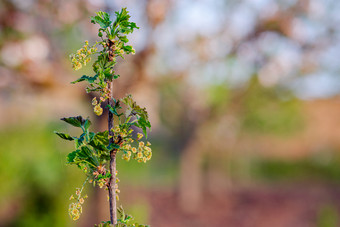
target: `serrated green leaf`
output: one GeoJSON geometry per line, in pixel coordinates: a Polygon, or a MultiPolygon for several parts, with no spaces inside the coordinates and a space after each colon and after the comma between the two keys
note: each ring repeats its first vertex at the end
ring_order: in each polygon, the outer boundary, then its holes
{"type": "Polygon", "coordinates": [[[89,128],[91,124],[91,121],[88,119],[86,119],[84,124],[84,128],[86,132],[89,128]]]}
{"type": "Polygon", "coordinates": [[[91,17],[91,23],[97,23],[101,28],[105,29],[111,25],[112,21],[111,22],[109,14],[105,12],[100,11],[95,13],[98,15],[94,17],[91,17]]]}
{"type": "Polygon", "coordinates": [[[98,75],[93,76],[93,77],[85,75],[83,75],[83,76],[72,82],[70,83],[73,84],[84,81],[86,81],[90,83],[94,83],[98,77],[98,75]]]}
{"type": "Polygon", "coordinates": [[[82,116],[77,116],[75,117],[61,118],[62,121],[66,121],[65,122],[70,124],[76,127],[80,127],[85,123],[85,119],[82,118],[82,116]]]}
{"type": "Polygon", "coordinates": [[[74,163],[74,160],[77,155],[77,154],[79,151],[80,150],[75,150],[77,151],[74,151],[68,154],[67,157],[67,163],[70,164],[74,163]]]}
{"type": "Polygon", "coordinates": [[[107,147],[109,143],[108,136],[108,131],[103,131],[105,132],[99,132],[94,135],[92,139],[89,143],[92,147],[100,151],[108,151],[107,147]]]}
{"type": "Polygon", "coordinates": [[[77,154],[76,158],[74,159],[80,162],[82,162],[83,160],[84,163],[85,164],[91,164],[91,168],[95,167],[99,165],[99,161],[98,159],[94,154],[92,150],[87,146],[81,146],[80,150],[77,154]]]}
{"type": "Polygon", "coordinates": [[[80,151],[77,156],[80,158],[86,158],[93,155],[92,154],[92,153],[90,149],[86,146],[82,146],[80,149],[80,151]]]}
{"type": "Polygon", "coordinates": [[[121,101],[117,100],[119,101],[114,100],[115,103],[114,106],[109,105],[109,104],[106,106],[109,110],[110,112],[119,117],[122,115],[124,114],[122,112],[120,115],[117,111],[117,110],[122,108],[120,107],[119,102],[121,101]]]}
{"type": "Polygon", "coordinates": [[[60,138],[67,140],[70,140],[71,141],[75,139],[68,134],[57,132],[56,131],[53,133],[57,134],[60,138]]]}
{"type": "MultiPolygon", "coordinates": [[[[131,22],[129,21],[130,17],[129,12],[125,9],[127,8],[122,8],[120,12],[115,12],[116,16],[116,19],[112,27],[113,28],[112,31],[113,32],[119,36],[118,34],[120,33],[123,34],[127,34],[132,33],[134,29],[139,29],[134,22],[131,22]]],[[[122,42],[127,42],[123,35],[121,39],[122,42]]]]}
{"type": "Polygon", "coordinates": [[[151,126],[150,122],[146,119],[141,117],[137,117],[137,122],[135,123],[135,127],[136,126],[142,129],[145,136],[147,139],[147,128],[151,128],[151,126]]]}
{"type": "Polygon", "coordinates": [[[104,71],[104,73],[105,79],[110,80],[112,79],[113,75],[110,68],[106,68],[104,71]]]}
{"type": "Polygon", "coordinates": [[[134,125],[142,129],[146,137],[147,137],[147,128],[151,129],[151,124],[148,119],[148,114],[145,108],[141,108],[139,105],[138,106],[134,100],[133,100],[131,95],[129,95],[121,99],[122,102],[128,106],[128,107],[125,113],[126,117],[133,115],[137,117],[137,122],[134,123],[134,125]]]}
{"type": "Polygon", "coordinates": [[[118,36],[119,40],[123,41],[122,42],[126,43],[130,40],[126,37],[128,36],[119,36],[119,38],[118,36]]]}
{"type": "Polygon", "coordinates": [[[117,63],[114,61],[110,61],[106,63],[105,66],[107,68],[113,68],[113,66],[117,63]]]}
{"type": "Polygon", "coordinates": [[[127,96],[121,99],[122,102],[132,109],[133,109],[133,106],[135,102],[133,101],[135,100],[133,100],[131,95],[127,95],[127,96]]]}
{"type": "Polygon", "coordinates": [[[86,90],[87,94],[88,93],[96,91],[100,91],[102,89],[99,87],[95,88],[91,88],[87,87],[86,90]]]}
{"type": "Polygon", "coordinates": [[[62,118],[61,120],[66,122],[76,127],[80,127],[84,126],[85,131],[87,131],[90,125],[91,125],[91,121],[89,119],[85,119],[81,116],[78,116],[74,117],[62,118]]]}
{"type": "Polygon", "coordinates": [[[124,46],[122,46],[122,48],[127,54],[132,53],[134,53],[134,50],[132,46],[128,45],[124,46]]]}
{"type": "Polygon", "coordinates": [[[135,29],[133,28],[139,29],[139,27],[135,24],[137,23],[131,22],[130,21],[130,26],[129,24],[130,28],[135,29]]]}

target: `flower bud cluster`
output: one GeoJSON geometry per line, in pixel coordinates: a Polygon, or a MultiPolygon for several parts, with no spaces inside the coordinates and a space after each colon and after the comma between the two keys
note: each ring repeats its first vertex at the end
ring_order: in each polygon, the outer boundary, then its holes
{"type": "Polygon", "coordinates": [[[106,100],[106,99],[110,99],[111,91],[106,85],[102,90],[101,93],[101,98],[100,98],[102,102],[106,100]]]}
{"type": "Polygon", "coordinates": [[[124,50],[124,42],[120,41],[117,42],[115,39],[114,41],[108,40],[108,42],[102,46],[105,48],[106,46],[111,48],[108,48],[108,52],[109,56],[113,56],[110,59],[115,61],[115,56],[119,56],[123,58],[124,58],[123,54],[130,54],[135,55],[135,50],[132,46],[128,46],[132,48],[131,49],[127,51],[124,50]]]}
{"type": "Polygon", "coordinates": [[[97,116],[101,116],[103,112],[103,110],[101,106],[102,101],[102,97],[100,97],[100,99],[99,104],[96,97],[95,96],[92,100],[92,104],[94,107],[94,112],[97,116]]]}
{"type": "MultiPolygon", "coordinates": [[[[152,156],[152,151],[150,147],[152,143],[148,142],[145,145],[145,143],[141,141],[138,143],[138,147],[132,147],[131,144],[126,144],[120,149],[124,151],[124,153],[121,158],[127,161],[128,161],[132,158],[136,160],[141,163],[143,162],[145,163],[150,160],[152,156]]],[[[137,139],[138,141],[142,139],[143,138],[143,134],[139,133],[137,135],[137,139]]]]}
{"type": "Polygon", "coordinates": [[[77,70],[81,69],[84,64],[85,67],[87,63],[91,61],[91,59],[89,56],[95,53],[96,53],[97,49],[95,46],[96,44],[94,46],[90,47],[88,41],[85,41],[85,45],[74,54],[72,54],[69,56],[71,60],[73,69],[76,70],[77,70]]]}
{"type": "Polygon", "coordinates": [[[113,130],[114,134],[114,140],[117,144],[120,140],[121,142],[121,146],[123,146],[130,143],[133,143],[134,141],[131,137],[131,133],[134,131],[131,129],[128,130],[121,125],[116,125],[113,130]]]}
{"type": "Polygon", "coordinates": [[[120,125],[116,125],[113,130],[114,134],[114,139],[115,143],[119,143],[119,141],[121,141],[120,143],[121,145],[120,150],[125,152],[124,153],[122,156],[123,159],[127,161],[129,161],[131,157],[131,143],[135,142],[134,141],[131,137],[131,133],[134,131],[131,129],[128,130],[120,125]]]}
{"type": "Polygon", "coordinates": [[[93,172],[94,180],[94,184],[97,183],[97,185],[101,188],[105,187],[103,186],[108,186],[109,182],[110,175],[105,166],[101,165],[100,164],[97,168],[97,170],[93,172]]]}
{"type": "Polygon", "coordinates": [[[87,195],[86,195],[83,197],[81,197],[81,193],[83,188],[79,189],[78,187],[75,194],[75,196],[71,194],[70,200],[75,200],[75,202],[72,202],[69,206],[68,212],[69,212],[70,217],[74,220],[80,219],[79,218],[82,212],[82,205],[87,197],[87,195]]]}
{"type": "Polygon", "coordinates": [[[145,145],[144,142],[139,142],[138,151],[135,157],[133,158],[136,159],[139,163],[143,162],[145,163],[151,159],[152,155],[152,151],[150,147],[148,147],[152,145],[151,144],[150,142],[147,142],[145,145]]]}

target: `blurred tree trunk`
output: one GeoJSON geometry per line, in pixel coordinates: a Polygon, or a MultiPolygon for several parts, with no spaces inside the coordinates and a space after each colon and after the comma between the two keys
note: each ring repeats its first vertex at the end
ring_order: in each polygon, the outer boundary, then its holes
{"type": "Polygon", "coordinates": [[[202,149],[199,144],[197,140],[192,139],[184,150],[180,159],[180,171],[179,194],[179,204],[181,209],[186,213],[195,213],[199,209],[203,199],[203,181],[201,164],[203,160],[202,149]]]}

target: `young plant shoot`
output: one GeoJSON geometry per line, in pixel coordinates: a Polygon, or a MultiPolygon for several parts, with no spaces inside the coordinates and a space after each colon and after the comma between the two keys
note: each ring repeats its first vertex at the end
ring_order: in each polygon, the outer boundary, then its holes
{"type": "Polygon", "coordinates": [[[136,54],[132,46],[127,45],[128,41],[127,35],[131,33],[136,29],[139,29],[134,22],[129,22],[130,16],[125,7],[120,11],[115,13],[116,19],[112,21],[109,14],[104,12],[96,12],[97,16],[91,17],[91,23],[99,25],[98,35],[101,40],[91,45],[85,40],[85,45],[74,54],[70,55],[72,65],[74,70],[78,70],[87,65],[91,60],[91,55],[96,56],[92,66],[93,70],[93,75],[84,75],[71,83],[87,82],[86,92],[96,92],[99,97],[93,98],[92,103],[96,115],[101,116],[104,108],[108,111],[108,130],[101,132],[90,132],[91,121],[87,118],[86,119],[81,116],[62,118],[62,120],[71,125],[80,129],[80,136],[72,136],[68,134],[59,132],[55,132],[60,138],[75,142],[75,150],[68,154],[67,159],[67,163],[78,167],[86,174],[86,180],[81,188],[77,188],[75,194],[70,197],[71,203],[69,207],[69,215],[74,220],[78,220],[82,212],[82,206],[87,196],[82,196],[82,192],[86,182],[92,183],[93,185],[108,191],[110,210],[110,221],[104,222],[96,226],[122,226],[126,227],[139,226],[147,226],[134,223],[131,215],[126,215],[122,207],[117,209],[116,205],[119,193],[118,184],[119,180],[117,176],[116,163],[117,154],[120,154],[122,159],[128,161],[131,159],[141,163],[145,163],[151,159],[152,153],[149,141],[143,141],[143,138],[147,139],[147,131],[151,126],[146,109],[139,106],[130,95],[120,99],[115,99],[113,96],[112,86],[114,81],[120,77],[115,73],[114,68],[118,57],[124,58],[124,54],[136,54]],[[139,128],[143,133],[134,133],[135,128],[139,128]],[[117,212],[120,214],[117,219],[117,212]]]}

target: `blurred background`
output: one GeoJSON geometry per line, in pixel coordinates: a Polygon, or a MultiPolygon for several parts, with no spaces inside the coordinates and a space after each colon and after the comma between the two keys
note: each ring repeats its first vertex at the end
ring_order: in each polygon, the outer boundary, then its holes
{"type": "Polygon", "coordinates": [[[93,130],[105,130],[107,120],[94,116],[90,102],[93,94],[85,94],[84,84],[73,85],[69,83],[85,73],[91,75],[91,66],[74,73],[68,55],[80,48],[84,40],[95,41],[98,27],[90,23],[89,17],[100,10],[112,13],[126,6],[140,29],[128,37],[136,50],[136,56],[129,56],[118,64],[117,71],[121,76],[115,84],[114,93],[119,98],[130,92],[140,105],[147,107],[153,128],[150,135],[154,158],[146,165],[118,160],[121,195],[120,200],[127,212],[132,214],[138,222],[150,224],[155,227],[213,227],[217,226],[260,227],[312,226],[325,227],[340,226],[340,77],[340,2],[336,0],[126,0],[0,0],[0,226],[13,227],[77,226],[86,227],[109,219],[106,194],[87,184],[86,192],[89,196],[84,205],[84,212],[79,221],[71,221],[68,215],[69,197],[86,179],[75,166],[66,166],[66,156],[73,148],[73,144],[58,139],[53,130],[78,133],[61,122],[59,118],[78,115],[89,116],[96,126],[93,130]]]}

